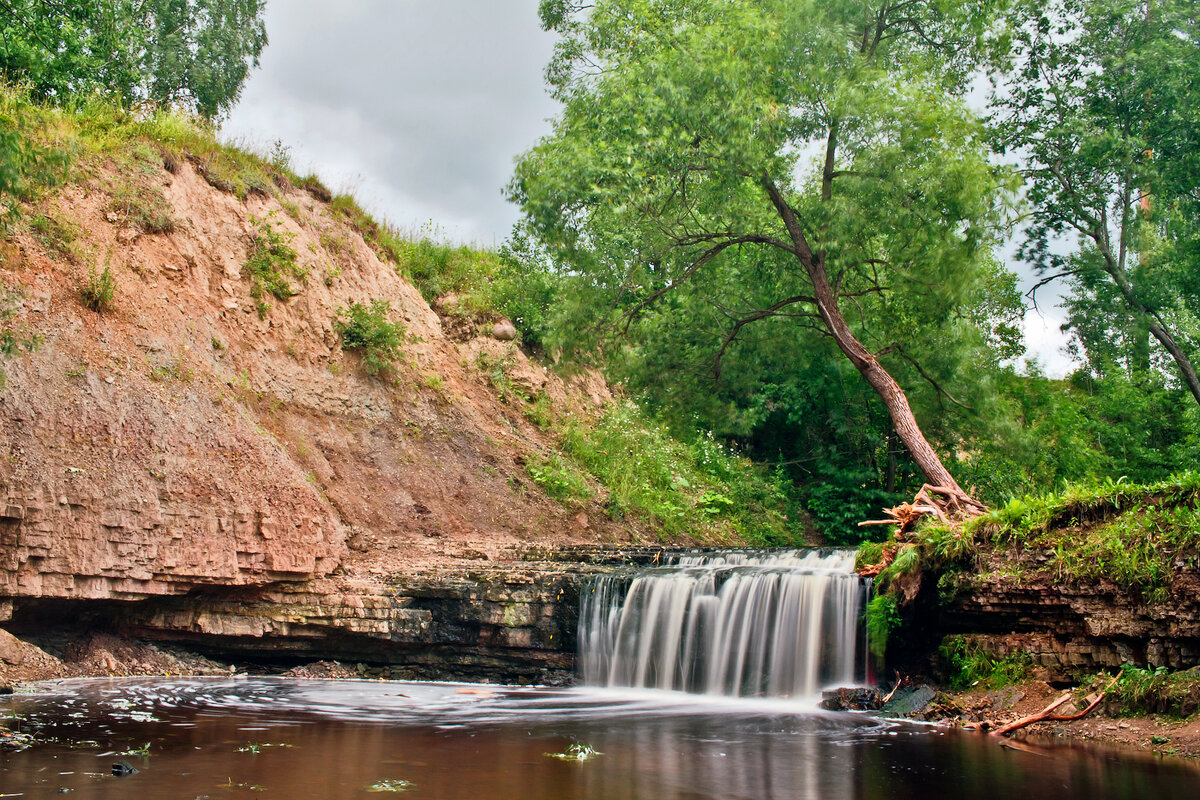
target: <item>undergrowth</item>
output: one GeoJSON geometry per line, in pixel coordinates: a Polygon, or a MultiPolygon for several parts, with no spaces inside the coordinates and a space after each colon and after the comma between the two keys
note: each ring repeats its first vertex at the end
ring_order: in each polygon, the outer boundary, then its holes
{"type": "Polygon", "coordinates": [[[404,325],[390,321],[389,316],[391,311],[389,301],[375,300],[368,304],[353,302],[348,309],[338,308],[334,326],[341,339],[341,348],[360,352],[363,370],[370,376],[385,373],[392,368],[392,362],[400,356],[400,350],[404,340],[404,325]]]}
{"type": "Polygon", "coordinates": [[[279,300],[285,300],[297,294],[298,290],[291,282],[292,277],[304,282],[308,271],[298,264],[296,250],[289,245],[295,235],[276,229],[270,218],[262,219],[251,216],[251,220],[255,227],[251,234],[251,240],[245,267],[251,281],[251,295],[256,301],[259,317],[264,319],[270,308],[265,295],[269,295],[279,300]]]}
{"type": "Polygon", "coordinates": [[[792,529],[785,513],[790,501],[784,480],[733,454],[712,436],[698,436],[689,442],[681,442],[630,402],[614,404],[601,419],[591,423],[568,417],[560,426],[561,449],[608,490],[608,512],[615,520],[634,514],[654,524],[667,536],[687,535],[706,542],[741,542],[757,545],[784,545],[792,541],[792,529]]]}
{"type": "Polygon", "coordinates": [[[967,637],[949,636],[944,639],[939,649],[939,654],[947,674],[948,683],[952,689],[962,690],[978,687],[994,690],[1027,680],[1032,673],[1033,661],[1029,653],[1021,651],[1000,655],[990,653],[967,637]]]}
{"type": "Polygon", "coordinates": [[[1163,667],[1148,669],[1124,665],[1116,683],[1107,694],[1110,713],[1129,716],[1160,713],[1176,718],[1190,717],[1200,711],[1200,666],[1184,671],[1172,672],[1163,667]]]}

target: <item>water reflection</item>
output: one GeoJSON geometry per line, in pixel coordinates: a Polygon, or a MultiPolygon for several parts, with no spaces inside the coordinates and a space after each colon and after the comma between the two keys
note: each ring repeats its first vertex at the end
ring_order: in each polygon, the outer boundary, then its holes
{"type": "Polygon", "coordinates": [[[63,788],[113,800],[239,796],[287,799],[369,797],[366,788],[380,780],[410,780],[410,796],[441,798],[560,800],[564,798],[819,798],[823,800],[895,798],[1055,798],[1194,798],[1200,785],[1197,772],[1187,765],[1114,755],[1113,751],[1064,749],[1050,756],[1004,749],[988,739],[846,714],[827,714],[776,700],[738,700],[646,692],[635,694],[585,690],[511,690],[461,685],[246,680],[86,681],[64,683],[45,695],[10,697],[8,706],[60,743],[0,757],[0,794],[33,798],[54,796],[63,788]],[[547,756],[583,742],[603,754],[578,764],[547,756]],[[107,774],[117,757],[131,761],[141,772],[122,779],[107,774]],[[150,742],[150,757],[120,755],[150,742]]]}

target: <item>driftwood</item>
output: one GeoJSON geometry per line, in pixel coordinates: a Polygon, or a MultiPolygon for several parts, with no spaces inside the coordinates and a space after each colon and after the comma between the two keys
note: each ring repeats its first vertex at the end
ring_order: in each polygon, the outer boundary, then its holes
{"type": "Polygon", "coordinates": [[[1088,706],[1078,713],[1067,715],[1057,715],[1052,713],[1073,698],[1071,693],[1065,694],[1037,713],[1024,717],[989,731],[991,736],[1005,736],[1015,731],[1037,722],[1048,721],[1072,721],[1081,719],[1089,714],[1100,705],[1108,691],[1116,682],[1116,678],[1104,689],[1090,696],[1088,706]]]}

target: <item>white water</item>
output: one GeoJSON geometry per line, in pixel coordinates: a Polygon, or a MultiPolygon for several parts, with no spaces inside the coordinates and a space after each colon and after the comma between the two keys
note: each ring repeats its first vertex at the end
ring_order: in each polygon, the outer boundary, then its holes
{"type": "Polygon", "coordinates": [[[579,632],[579,666],[584,683],[599,686],[652,688],[733,696],[810,697],[829,684],[847,685],[862,679],[860,619],[866,588],[854,572],[854,551],[809,551],[768,553],[729,552],[680,557],[673,565],[644,571],[633,576],[602,576],[585,589],[581,604],[579,632]]]}

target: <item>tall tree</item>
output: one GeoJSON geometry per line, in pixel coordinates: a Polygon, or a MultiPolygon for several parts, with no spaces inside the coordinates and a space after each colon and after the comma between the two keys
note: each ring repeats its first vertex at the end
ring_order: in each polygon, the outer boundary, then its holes
{"type": "Polygon", "coordinates": [[[547,78],[564,107],[552,134],[520,159],[511,188],[532,229],[563,268],[578,274],[585,288],[628,320],[702,273],[739,274],[772,292],[769,300],[753,298],[755,290],[710,298],[727,311],[726,342],[734,342],[757,322],[785,319],[828,337],[881,398],[899,437],[928,481],[962,500],[967,497],[926,440],[888,364],[904,363],[904,342],[889,342],[872,352],[845,314],[862,321],[861,305],[901,294],[945,310],[984,279],[1004,177],[986,161],[981,126],[960,100],[994,23],[995,4],[878,0],[601,0],[593,5],[543,0],[542,23],[562,36],[547,78]]]}
{"type": "Polygon", "coordinates": [[[245,80],[267,41],[262,15],[266,0],[0,0],[0,73],[6,80],[26,83],[35,99],[60,101],[95,90],[114,94],[128,102],[147,100],[163,104],[183,105],[210,119],[226,111],[236,102],[245,80]]]}
{"type": "MultiPolygon", "coordinates": [[[[1143,370],[1151,363],[1145,343],[1151,335],[1172,359],[1181,382],[1200,404],[1200,380],[1193,362],[1200,285],[1196,241],[1200,212],[1200,29],[1194,0],[1027,0],[1015,7],[1013,68],[997,89],[996,134],[1001,148],[1022,158],[1033,212],[1023,255],[1042,269],[1046,280],[1068,277],[1074,281],[1073,317],[1078,338],[1086,349],[1108,350],[1106,339],[1118,334],[1127,341],[1126,364],[1143,370]],[[1125,322],[1107,337],[1102,332],[1116,320],[1098,316],[1105,309],[1116,309],[1125,322]]],[[[1110,361],[1112,353],[1097,353],[1110,361]]]]}

